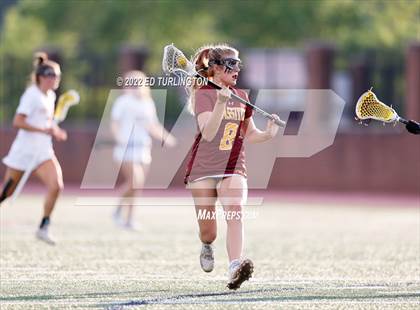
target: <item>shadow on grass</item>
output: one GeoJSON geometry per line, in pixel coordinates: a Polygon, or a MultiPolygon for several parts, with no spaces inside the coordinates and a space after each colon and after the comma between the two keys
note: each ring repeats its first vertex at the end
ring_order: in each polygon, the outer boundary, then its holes
{"type": "Polygon", "coordinates": [[[324,301],[340,301],[373,300],[389,299],[412,298],[420,298],[420,293],[412,293],[368,294],[364,295],[351,292],[355,295],[343,294],[343,296],[319,295],[279,296],[271,296],[249,297],[250,294],[277,292],[284,292],[294,290],[304,290],[304,288],[278,288],[276,289],[266,289],[243,291],[235,291],[211,293],[183,294],[165,297],[149,299],[137,300],[127,302],[108,304],[102,304],[96,305],[109,310],[114,310],[123,309],[126,307],[148,305],[164,305],[211,304],[223,304],[269,302],[291,302],[324,301]],[[215,299],[207,300],[199,300],[205,297],[216,297],[215,299]],[[217,297],[230,296],[230,298],[224,299],[217,298],[217,297]],[[240,298],[239,295],[246,295],[240,298]]]}
{"type": "MultiPolygon", "coordinates": [[[[305,288],[276,288],[274,289],[264,289],[241,291],[231,291],[207,293],[185,294],[176,295],[168,297],[164,297],[149,299],[140,300],[118,303],[107,304],[103,304],[97,305],[109,309],[118,309],[123,307],[156,304],[189,304],[202,303],[204,304],[209,303],[213,303],[213,301],[182,302],[182,299],[193,298],[201,298],[212,297],[227,296],[232,295],[232,296],[252,294],[280,291],[301,290],[305,288]]],[[[231,299],[227,300],[219,300],[222,302],[230,301],[231,299]]]]}
{"type": "MultiPolygon", "coordinates": [[[[86,308],[99,307],[111,310],[117,310],[131,307],[147,305],[166,305],[221,304],[269,302],[277,303],[286,302],[329,301],[340,301],[373,300],[390,299],[413,298],[420,298],[420,292],[398,293],[368,293],[354,292],[350,286],[350,292],[342,292],[334,296],[330,291],[328,295],[317,294],[303,294],[307,287],[285,287],[281,288],[274,288],[247,290],[198,293],[183,294],[154,298],[150,298],[135,300],[131,300],[126,302],[100,303],[86,305],[86,308]],[[273,296],[277,294],[283,293],[283,296],[273,296]],[[254,296],[252,295],[262,294],[265,296],[254,296]],[[294,295],[290,292],[298,293],[300,295],[294,295]]],[[[171,290],[162,289],[160,290],[130,291],[98,292],[79,294],[45,295],[30,295],[7,297],[0,297],[0,302],[27,301],[48,301],[77,300],[92,298],[116,297],[129,294],[131,295],[153,293],[169,294],[171,290]]]]}

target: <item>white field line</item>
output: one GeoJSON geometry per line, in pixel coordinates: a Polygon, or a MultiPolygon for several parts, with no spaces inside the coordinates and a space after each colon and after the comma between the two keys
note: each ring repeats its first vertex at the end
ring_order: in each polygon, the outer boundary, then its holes
{"type": "Polygon", "coordinates": [[[97,300],[71,301],[66,302],[53,300],[49,301],[33,301],[29,302],[25,301],[20,301],[8,302],[2,301],[2,306],[33,305],[52,305],[56,306],[60,305],[65,306],[70,305],[74,306],[81,305],[96,305],[100,308],[111,309],[118,309],[119,306],[125,309],[143,306],[162,304],[166,305],[171,304],[219,304],[274,304],[301,305],[323,304],[326,305],[419,305],[419,300],[403,300],[399,301],[385,300],[381,301],[369,300],[347,300],[352,297],[346,297],[341,300],[337,300],[331,301],[322,299],[322,297],[318,300],[313,299],[307,301],[286,300],[275,300],[271,301],[267,300],[261,301],[256,300],[254,301],[246,300],[242,301],[220,300],[192,300],[202,297],[190,298],[168,297],[161,300],[149,300],[145,299],[131,300],[126,303],[122,301],[116,302],[106,305],[102,302],[97,300]],[[133,301],[133,305],[129,303],[133,301]]]}
{"type": "MultiPolygon", "coordinates": [[[[341,282],[336,285],[330,283],[326,280],[307,280],[303,281],[295,280],[261,280],[253,279],[249,281],[249,285],[261,284],[273,286],[284,285],[285,289],[289,289],[293,286],[302,286],[295,288],[300,289],[333,290],[336,289],[342,290],[377,289],[398,289],[403,290],[409,288],[418,288],[418,292],[420,293],[420,282],[411,281],[403,282],[394,282],[390,283],[383,280],[385,284],[376,284],[381,281],[376,279],[371,281],[375,285],[369,284],[364,285],[359,282],[366,283],[370,281],[365,279],[363,281],[353,280],[335,280],[341,282]],[[351,282],[346,285],[342,282],[351,282]]],[[[184,282],[186,283],[194,281],[211,282],[222,282],[226,281],[226,277],[206,278],[200,278],[196,277],[192,278],[156,278],[152,277],[132,278],[123,276],[103,277],[91,278],[93,277],[78,278],[68,281],[67,280],[63,281],[63,278],[25,278],[2,278],[1,281],[4,285],[5,282],[56,282],[58,281],[70,284],[76,281],[94,282],[101,281],[117,281],[149,282],[184,282]]]]}
{"type": "MultiPolygon", "coordinates": [[[[134,205],[143,206],[194,206],[194,200],[190,197],[141,197],[136,199],[134,205]]],[[[99,196],[95,197],[89,196],[91,197],[77,197],[75,202],[75,206],[115,206],[119,204],[120,197],[101,197],[99,196]]],[[[258,206],[263,204],[264,198],[262,197],[248,197],[247,202],[244,206],[258,206]]]]}
{"type": "MultiPolygon", "coordinates": [[[[301,284],[319,282],[323,283],[328,282],[337,282],[341,283],[346,282],[352,282],[356,284],[373,282],[374,283],[383,282],[384,285],[391,284],[396,285],[415,284],[420,285],[420,282],[417,278],[413,279],[406,279],[398,281],[392,281],[388,278],[286,278],[278,279],[253,277],[250,281],[254,283],[271,284],[269,283],[282,284],[294,284],[298,283],[301,284]]],[[[128,277],[127,280],[146,281],[152,280],[169,281],[193,281],[197,279],[202,279],[205,281],[215,281],[226,280],[227,278],[223,276],[213,276],[209,278],[206,276],[178,277],[170,277],[158,275],[144,274],[141,279],[128,277]]],[[[52,275],[59,273],[66,274],[89,273],[94,274],[99,272],[96,270],[74,270],[72,271],[51,271],[52,275]]],[[[128,275],[120,274],[122,275],[115,275],[104,277],[99,277],[102,279],[110,279],[123,277],[128,275]]],[[[25,278],[2,278],[1,280],[20,280],[25,278]]],[[[22,270],[31,269],[33,268],[19,268],[15,270],[22,270]]],[[[2,272],[7,269],[13,270],[13,268],[1,268],[2,272]]],[[[44,280],[54,280],[54,278],[49,277],[44,280]]],[[[91,278],[86,277],[86,280],[96,280],[91,278]]],[[[27,278],[25,279],[34,280],[40,280],[39,278],[35,279],[27,278]]],[[[42,271],[36,273],[43,273],[42,271]]]]}
{"type": "Polygon", "coordinates": [[[186,300],[182,301],[153,302],[145,300],[145,304],[141,304],[139,299],[139,304],[125,305],[122,301],[121,303],[115,302],[115,304],[106,305],[102,302],[94,301],[86,301],[80,302],[76,301],[62,302],[64,301],[58,302],[54,300],[50,302],[27,302],[23,301],[7,302],[2,301],[2,306],[33,305],[49,305],[53,304],[54,306],[59,305],[66,306],[73,305],[71,306],[84,305],[96,305],[100,308],[111,309],[119,309],[118,306],[122,306],[122,309],[128,309],[141,306],[146,306],[155,304],[218,304],[222,303],[227,304],[237,304],[241,303],[254,304],[268,304],[266,303],[279,304],[298,305],[325,304],[342,305],[340,304],[350,305],[354,304],[369,305],[417,305],[420,303],[416,300],[408,301],[359,301],[355,300],[329,301],[322,300],[300,301],[291,301],[285,300],[277,301],[231,301],[227,300],[211,301],[198,301],[186,302],[186,300]]]}

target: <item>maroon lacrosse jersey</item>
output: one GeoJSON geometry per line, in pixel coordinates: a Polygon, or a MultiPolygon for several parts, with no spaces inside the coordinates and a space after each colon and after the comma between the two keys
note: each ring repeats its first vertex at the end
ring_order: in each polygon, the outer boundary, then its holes
{"type": "MultiPolygon", "coordinates": [[[[245,154],[243,147],[243,142],[246,130],[244,120],[251,117],[253,112],[252,108],[234,99],[230,99],[226,105],[222,120],[216,135],[211,142],[203,139],[197,122],[197,133],[192,147],[189,153],[189,158],[184,182],[187,183],[206,176],[219,176],[235,174],[239,174],[246,177],[245,154]]],[[[216,103],[217,97],[217,91],[209,86],[204,86],[195,92],[195,115],[197,119],[199,114],[207,111],[212,112],[216,103]]],[[[233,93],[246,100],[249,100],[246,92],[233,88],[229,88],[233,93]]]]}

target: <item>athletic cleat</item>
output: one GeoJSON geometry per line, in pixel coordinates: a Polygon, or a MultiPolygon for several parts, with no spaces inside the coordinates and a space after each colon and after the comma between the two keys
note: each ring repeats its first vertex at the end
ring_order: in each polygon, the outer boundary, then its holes
{"type": "Polygon", "coordinates": [[[249,259],[245,259],[242,261],[238,261],[232,262],[232,263],[229,269],[229,281],[227,285],[228,288],[234,290],[240,288],[241,284],[245,281],[249,280],[251,277],[254,269],[252,261],[249,259]]]}
{"type": "Polygon", "coordinates": [[[120,227],[124,226],[124,223],[121,217],[120,210],[121,209],[117,208],[112,215],[112,218],[116,226],[120,227]]]}
{"type": "Polygon", "coordinates": [[[127,230],[134,231],[132,232],[136,232],[140,231],[140,227],[132,222],[130,222],[132,221],[128,222],[122,225],[121,227],[127,230]]]}
{"type": "Polygon", "coordinates": [[[211,272],[214,268],[214,259],[213,246],[210,244],[204,244],[203,242],[200,257],[200,264],[203,271],[207,272],[211,272]]]}
{"type": "Polygon", "coordinates": [[[36,233],[36,237],[40,240],[41,240],[47,243],[47,244],[54,245],[56,244],[56,242],[50,235],[48,231],[48,226],[42,228],[41,229],[40,227],[36,233]]]}

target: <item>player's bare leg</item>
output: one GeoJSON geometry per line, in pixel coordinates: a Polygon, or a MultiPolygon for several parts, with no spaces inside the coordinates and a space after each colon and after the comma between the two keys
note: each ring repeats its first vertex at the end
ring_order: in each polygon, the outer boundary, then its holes
{"type": "Polygon", "coordinates": [[[120,206],[118,206],[114,216],[118,222],[120,218],[123,208],[127,211],[125,220],[121,223],[125,228],[136,229],[132,221],[133,217],[134,210],[133,205],[135,197],[144,185],[145,179],[148,169],[149,165],[144,165],[131,162],[123,162],[121,167],[123,175],[125,180],[124,189],[120,202],[120,206]]]}
{"type": "Polygon", "coordinates": [[[63,188],[63,182],[62,171],[59,163],[55,156],[53,158],[42,163],[35,171],[35,173],[42,182],[46,185],[47,189],[47,193],[46,198],[44,204],[44,212],[43,216],[37,235],[38,238],[50,244],[55,244],[55,241],[51,237],[48,230],[50,222],[50,217],[53,211],[58,197],[63,188]]]}
{"type": "Polygon", "coordinates": [[[42,163],[35,171],[36,174],[41,181],[46,185],[47,189],[47,195],[44,204],[44,217],[49,217],[52,213],[57,199],[60,193],[64,186],[63,183],[62,171],[57,159],[55,157],[42,163]]]}
{"type": "Polygon", "coordinates": [[[215,218],[200,218],[200,215],[214,214],[215,210],[215,205],[217,198],[217,192],[216,190],[217,180],[208,178],[200,181],[190,183],[189,188],[191,189],[196,208],[196,214],[199,227],[199,237],[202,243],[202,247],[200,255],[200,265],[204,272],[211,272],[214,268],[214,256],[212,244],[216,238],[217,234],[217,223],[215,218]]]}
{"type": "MultiPolygon", "coordinates": [[[[125,184],[123,186],[124,190],[121,199],[120,211],[125,210],[126,212],[125,217],[121,223],[123,227],[127,227],[128,223],[131,223],[133,214],[133,201],[136,195],[137,189],[135,186],[135,180],[136,176],[135,165],[133,162],[123,162],[122,165],[121,170],[123,174],[125,180],[125,184]]],[[[137,172],[137,179],[139,179],[139,172],[137,172]]]]}
{"type": "Polygon", "coordinates": [[[223,206],[226,215],[230,214],[233,218],[226,217],[227,227],[227,241],[226,245],[229,258],[230,261],[241,258],[243,247],[243,226],[242,215],[239,217],[233,215],[242,213],[242,205],[246,202],[247,196],[247,188],[246,179],[241,176],[231,176],[220,181],[220,186],[218,189],[218,196],[220,201],[223,206]]]}
{"type": "Polygon", "coordinates": [[[7,167],[1,189],[0,198],[0,205],[1,205],[3,201],[12,195],[24,173],[24,171],[18,170],[8,167],[7,167]]]}
{"type": "Polygon", "coordinates": [[[247,186],[246,179],[241,176],[232,176],[222,180],[218,189],[218,196],[223,206],[225,213],[227,225],[227,241],[226,245],[230,262],[229,271],[229,278],[228,287],[231,289],[238,289],[242,283],[250,278],[253,271],[253,264],[251,260],[247,259],[242,259],[243,243],[244,238],[243,227],[243,222],[242,207],[245,203],[247,198],[247,186]]]}

